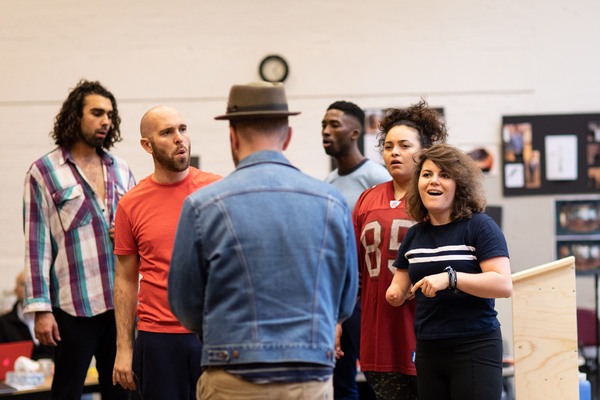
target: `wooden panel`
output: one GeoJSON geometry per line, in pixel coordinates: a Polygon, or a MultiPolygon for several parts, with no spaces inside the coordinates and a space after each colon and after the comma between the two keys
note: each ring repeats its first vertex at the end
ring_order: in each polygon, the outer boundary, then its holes
{"type": "Polygon", "coordinates": [[[560,400],[571,399],[576,400],[579,396],[575,278],[575,257],[568,257],[558,261],[513,274],[513,327],[515,374],[515,400],[554,399],[560,400]]]}

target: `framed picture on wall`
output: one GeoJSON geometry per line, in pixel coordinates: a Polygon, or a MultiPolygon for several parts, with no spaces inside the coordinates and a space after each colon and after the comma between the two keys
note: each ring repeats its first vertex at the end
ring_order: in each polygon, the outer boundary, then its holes
{"type": "Polygon", "coordinates": [[[587,200],[556,200],[556,236],[597,236],[600,240],[600,199],[591,199],[587,200]]]}
{"type": "Polygon", "coordinates": [[[365,133],[363,137],[363,142],[364,156],[383,165],[384,163],[382,155],[379,148],[377,138],[379,131],[379,124],[383,116],[384,110],[382,109],[365,109],[365,133]]]}
{"type": "Polygon", "coordinates": [[[485,145],[473,143],[474,144],[464,144],[459,147],[475,161],[477,165],[481,168],[483,173],[487,175],[499,175],[499,150],[497,145],[493,144],[489,144],[485,145]]]}
{"type": "Polygon", "coordinates": [[[600,198],[594,198],[562,199],[556,200],[555,207],[556,255],[559,259],[571,255],[575,257],[576,272],[580,274],[592,273],[600,269],[600,198]]]}
{"type": "Polygon", "coordinates": [[[502,129],[501,133],[503,173],[503,195],[508,196],[517,196],[543,194],[552,194],[597,193],[600,189],[600,114],[565,114],[563,115],[537,115],[503,116],[502,121],[502,129]]]}
{"type": "Polygon", "coordinates": [[[589,240],[565,241],[559,240],[557,243],[557,259],[561,259],[568,256],[574,256],[575,258],[576,273],[580,275],[591,275],[600,268],[600,240],[589,240]]]}

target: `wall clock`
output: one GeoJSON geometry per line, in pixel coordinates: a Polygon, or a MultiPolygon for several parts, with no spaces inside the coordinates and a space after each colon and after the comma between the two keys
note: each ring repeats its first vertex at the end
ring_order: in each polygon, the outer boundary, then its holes
{"type": "Polygon", "coordinates": [[[289,67],[286,61],[281,56],[277,55],[269,55],[263,58],[259,66],[259,72],[260,76],[264,81],[271,82],[284,82],[287,77],[289,73],[289,67]]]}

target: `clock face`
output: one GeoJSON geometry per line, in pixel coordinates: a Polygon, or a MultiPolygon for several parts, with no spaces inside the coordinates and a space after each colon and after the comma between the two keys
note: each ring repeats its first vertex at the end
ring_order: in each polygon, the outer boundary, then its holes
{"type": "Polygon", "coordinates": [[[287,77],[289,70],[287,63],[282,57],[275,55],[271,55],[264,58],[261,63],[259,67],[259,73],[262,79],[269,82],[283,82],[287,77]]]}

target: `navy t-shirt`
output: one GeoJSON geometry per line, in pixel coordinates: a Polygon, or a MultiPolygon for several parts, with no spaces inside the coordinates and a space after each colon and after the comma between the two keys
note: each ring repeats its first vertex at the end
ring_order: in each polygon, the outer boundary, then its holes
{"type": "MultiPolygon", "coordinates": [[[[426,276],[443,272],[448,265],[458,272],[469,273],[482,273],[479,262],[498,256],[508,256],[508,250],[504,236],[496,223],[487,214],[477,213],[471,217],[444,225],[436,226],[426,222],[418,224],[410,228],[403,239],[393,266],[402,269],[408,269],[409,276],[413,284],[426,276]]],[[[449,290],[438,291],[434,298],[425,297],[419,289],[416,294],[417,305],[414,323],[417,340],[441,339],[481,335],[495,330],[500,326],[495,309],[495,300],[473,296],[463,292],[455,293],[449,290]]]]}

